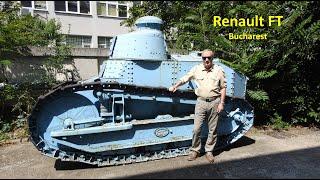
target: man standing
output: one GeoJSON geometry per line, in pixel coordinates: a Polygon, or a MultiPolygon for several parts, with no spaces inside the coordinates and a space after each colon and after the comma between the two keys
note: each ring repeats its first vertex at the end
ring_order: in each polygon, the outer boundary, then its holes
{"type": "Polygon", "coordinates": [[[173,86],[169,88],[169,91],[174,92],[178,89],[178,87],[186,83],[192,79],[194,79],[197,86],[194,93],[198,96],[196,105],[195,106],[195,115],[192,141],[191,152],[187,159],[190,161],[194,160],[199,157],[201,146],[201,140],[200,138],[203,121],[207,121],[209,130],[207,140],[205,146],[206,158],[210,163],[214,162],[214,157],[212,153],[217,140],[217,132],[216,128],[220,112],[224,109],[224,105],[226,93],[226,86],[225,75],[223,69],[219,65],[213,64],[212,59],[213,61],[214,52],[208,49],[202,51],[202,57],[203,63],[195,66],[173,86]]]}

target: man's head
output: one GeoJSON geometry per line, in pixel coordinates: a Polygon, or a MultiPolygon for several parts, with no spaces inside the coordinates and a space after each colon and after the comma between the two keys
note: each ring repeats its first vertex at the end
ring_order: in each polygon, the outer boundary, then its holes
{"type": "Polygon", "coordinates": [[[214,54],[214,52],[209,49],[205,49],[204,51],[203,49],[202,56],[203,64],[206,69],[210,69],[211,68],[213,64],[212,62],[214,54]]]}

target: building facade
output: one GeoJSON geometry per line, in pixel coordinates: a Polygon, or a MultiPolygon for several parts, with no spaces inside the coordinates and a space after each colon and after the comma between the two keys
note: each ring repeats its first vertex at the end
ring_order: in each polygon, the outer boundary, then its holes
{"type": "Polygon", "coordinates": [[[61,25],[62,33],[67,35],[66,43],[74,46],[78,48],[108,48],[111,37],[121,34],[128,33],[130,29],[127,27],[119,25],[122,21],[129,17],[129,9],[135,4],[141,3],[141,1],[68,1],[21,1],[22,9],[22,14],[30,13],[34,16],[38,16],[44,19],[56,19],[61,25]]]}
{"type": "MultiPolygon", "coordinates": [[[[129,10],[132,6],[143,3],[140,1],[16,1],[17,3],[21,3],[21,15],[30,14],[33,16],[37,16],[44,20],[54,19],[61,24],[61,32],[66,35],[66,44],[70,45],[74,48],[72,51],[73,58],[72,62],[66,62],[65,68],[70,69],[75,69],[79,74],[81,79],[86,79],[98,75],[100,66],[107,57],[111,38],[117,35],[128,33],[131,28],[119,25],[122,21],[129,17],[129,10]]],[[[7,69],[7,76],[11,77],[11,82],[32,81],[34,79],[38,79],[36,75],[27,78],[23,75],[34,71],[35,66],[40,66],[45,57],[42,56],[43,53],[36,53],[31,57],[25,57],[24,60],[16,63],[12,67],[7,69]]],[[[65,77],[57,75],[58,80],[65,80],[65,77]]]]}

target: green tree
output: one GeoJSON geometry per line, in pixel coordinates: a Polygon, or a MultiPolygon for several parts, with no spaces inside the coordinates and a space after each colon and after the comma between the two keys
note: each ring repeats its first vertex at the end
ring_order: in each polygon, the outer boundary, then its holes
{"type": "Polygon", "coordinates": [[[8,5],[0,11],[0,64],[2,67],[2,81],[4,78],[4,67],[10,65],[12,62],[12,60],[18,60],[21,56],[31,55],[30,47],[46,47],[50,46],[55,53],[49,57],[46,64],[48,68],[53,67],[57,69],[62,69],[62,62],[70,56],[70,51],[67,46],[62,43],[64,38],[64,37],[59,31],[61,26],[53,19],[45,21],[33,16],[29,15],[19,15],[20,5],[9,1],[8,5]]]}
{"type": "Polygon", "coordinates": [[[16,62],[21,61],[21,57],[26,56],[31,54],[31,47],[46,47],[50,46],[53,50],[54,53],[48,57],[44,64],[45,70],[48,72],[44,74],[43,83],[53,85],[55,82],[54,74],[57,70],[62,71],[62,64],[64,60],[70,58],[70,48],[63,44],[63,40],[64,36],[60,33],[60,25],[53,19],[45,21],[30,15],[19,15],[20,9],[20,5],[15,3],[12,1],[8,1],[4,8],[0,9],[0,83],[5,82],[6,84],[0,91],[0,131],[10,131],[16,123],[16,116],[30,113],[32,107],[35,102],[36,95],[33,91],[33,85],[27,84],[20,84],[19,86],[15,86],[9,83],[5,74],[5,68],[16,62]]]}

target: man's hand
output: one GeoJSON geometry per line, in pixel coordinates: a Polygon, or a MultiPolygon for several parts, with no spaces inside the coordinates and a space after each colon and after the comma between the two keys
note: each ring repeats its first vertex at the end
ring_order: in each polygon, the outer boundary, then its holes
{"type": "Polygon", "coordinates": [[[217,108],[217,113],[219,113],[224,110],[224,104],[220,103],[219,104],[217,108]]]}
{"type": "Polygon", "coordinates": [[[181,81],[178,81],[175,85],[171,86],[168,90],[174,93],[178,88],[179,87],[183,84],[181,81]]]}
{"type": "Polygon", "coordinates": [[[177,87],[176,86],[172,86],[169,88],[169,92],[170,91],[174,93],[177,89],[177,87]]]}

